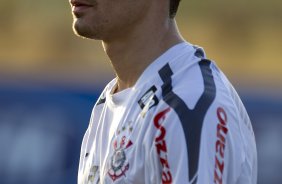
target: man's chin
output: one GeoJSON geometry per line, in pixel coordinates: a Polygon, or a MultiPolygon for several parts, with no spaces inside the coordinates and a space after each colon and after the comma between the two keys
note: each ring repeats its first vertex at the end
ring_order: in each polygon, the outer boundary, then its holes
{"type": "Polygon", "coordinates": [[[76,29],[74,29],[74,31],[75,35],[76,35],[83,38],[91,39],[91,38],[88,34],[84,34],[86,33],[80,31],[76,29]]]}
{"type": "Polygon", "coordinates": [[[79,20],[76,20],[73,25],[73,30],[76,35],[84,38],[91,38],[91,33],[90,29],[86,26],[82,25],[77,21],[79,20]]]}
{"type": "Polygon", "coordinates": [[[94,29],[92,29],[86,25],[83,24],[77,21],[75,21],[73,25],[73,30],[76,35],[83,38],[98,40],[101,40],[93,30],[94,29]]]}

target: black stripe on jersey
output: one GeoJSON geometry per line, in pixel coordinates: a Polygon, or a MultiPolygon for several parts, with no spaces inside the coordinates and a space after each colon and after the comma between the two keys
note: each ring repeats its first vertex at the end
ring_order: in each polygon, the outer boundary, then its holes
{"type": "Polygon", "coordinates": [[[98,100],[96,104],[96,106],[97,106],[106,102],[105,91],[98,100]]]}
{"type": "Polygon", "coordinates": [[[99,105],[105,103],[106,99],[107,98],[100,98],[97,103],[96,105],[99,105]]]}
{"type": "Polygon", "coordinates": [[[196,51],[195,51],[194,55],[199,58],[204,58],[205,56],[204,51],[200,48],[196,46],[193,46],[196,51]]]}
{"type": "Polygon", "coordinates": [[[183,100],[177,95],[173,91],[172,82],[172,78],[173,73],[168,63],[158,72],[163,82],[162,89],[162,93],[164,101],[176,112],[181,122],[185,135],[186,142],[188,151],[189,177],[189,182],[197,172],[199,156],[200,140],[202,126],[204,118],[208,109],[212,103],[215,98],[216,92],[216,88],[211,69],[210,68],[211,61],[204,59],[199,62],[200,69],[203,77],[204,85],[204,91],[197,103],[194,109],[189,109],[183,100]]]}

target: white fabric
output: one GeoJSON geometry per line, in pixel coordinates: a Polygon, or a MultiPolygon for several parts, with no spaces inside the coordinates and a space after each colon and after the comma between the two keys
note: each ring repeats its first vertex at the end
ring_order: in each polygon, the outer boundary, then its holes
{"type": "MultiPolygon", "coordinates": [[[[158,72],[167,62],[173,71],[172,80],[173,92],[183,100],[189,109],[193,109],[198,101],[204,90],[203,76],[199,66],[201,59],[195,55],[196,48],[188,43],[181,43],[171,48],[152,63],[143,73],[133,87],[112,95],[112,91],[116,84],[115,79],[107,85],[93,110],[89,126],[85,134],[82,144],[78,177],[78,184],[154,184],[167,183],[182,184],[189,183],[189,176],[187,144],[183,128],[178,115],[174,109],[167,104],[163,98],[162,89],[163,82],[158,72]],[[146,93],[153,86],[157,89],[146,93]],[[106,99],[104,103],[100,103],[102,99],[106,99]]],[[[197,176],[195,182],[199,184],[217,183],[232,184],[255,184],[257,176],[257,155],[254,135],[250,121],[244,107],[232,86],[215,64],[211,63],[211,69],[216,89],[216,96],[204,117],[201,136],[199,162],[197,176]],[[227,134],[221,130],[227,130],[227,134]]]]}

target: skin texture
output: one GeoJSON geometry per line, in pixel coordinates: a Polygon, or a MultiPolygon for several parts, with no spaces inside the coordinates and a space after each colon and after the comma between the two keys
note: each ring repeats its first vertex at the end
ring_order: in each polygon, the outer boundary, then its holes
{"type": "Polygon", "coordinates": [[[101,40],[105,51],[109,58],[117,77],[117,83],[116,92],[133,86],[146,67],[151,63],[159,56],[172,46],[176,44],[184,41],[179,32],[175,20],[169,17],[169,0],[71,0],[71,4],[73,12],[74,21],[73,22],[73,29],[77,35],[90,39],[101,40]],[[81,11],[75,11],[77,1],[89,5],[89,6],[81,11]]]}

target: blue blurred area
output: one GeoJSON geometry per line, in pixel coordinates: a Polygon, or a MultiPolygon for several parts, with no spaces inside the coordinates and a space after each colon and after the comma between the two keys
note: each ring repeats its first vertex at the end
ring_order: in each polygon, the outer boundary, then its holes
{"type": "Polygon", "coordinates": [[[82,91],[48,88],[15,88],[2,86],[0,89],[0,181],[1,184],[62,184],[75,184],[79,159],[80,145],[89,120],[92,108],[99,92],[89,93],[82,91]]]}
{"type": "MultiPolygon", "coordinates": [[[[1,85],[0,91],[0,184],[7,184],[75,184],[77,179],[77,171],[79,159],[80,146],[83,135],[87,127],[92,108],[101,90],[92,91],[84,90],[75,90],[68,88],[58,88],[54,86],[44,87],[14,87],[1,85]]],[[[266,183],[276,184],[282,182],[282,177],[280,173],[280,169],[282,165],[282,147],[280,141],[282,138],[282,126],[281,122],[282,116],[282,100],[265,96],[255,96],[242,93],[241,96],[252,120],[256,136],[259,160],[259,184],[266,183]]]]}
{"type": "Polygon", "coordinates": [[[282,180],[281,170],[282,166],[282,145],[280,141],[282,140],[282,101],[280,97],[274,97],[266,94],[265,96],[243,95],[242,99],[245,105],[253,124],[254,131],[256,136],[257,147],[258,153],[258,184],[281,184],[282,180]]]}

